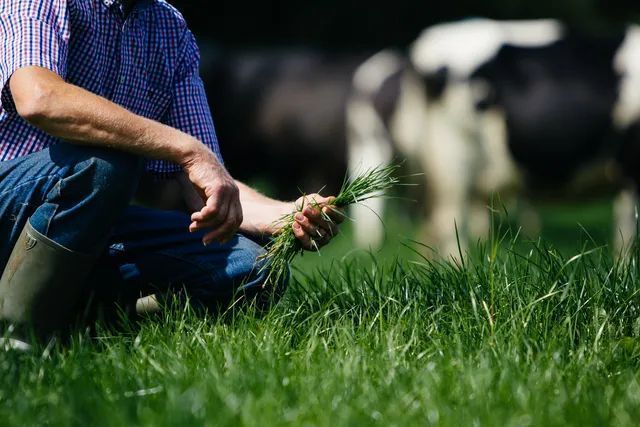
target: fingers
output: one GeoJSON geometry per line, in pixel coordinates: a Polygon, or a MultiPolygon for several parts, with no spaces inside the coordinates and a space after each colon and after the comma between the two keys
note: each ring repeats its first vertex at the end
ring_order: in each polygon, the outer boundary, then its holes
{"type": "Polygon", "coordinates": [[[299,224],[304,232],[314,239],[322,239],[326,235],[331,233],[331,231],[324,228],[312,221],[306,216],[301,213],[296,213],[294,217],[297,224],[299,224]]]}
{"type": "Polygon", "coordinates": [[[336,223],[326,214],[322,211],[314,207],[309,206],[304,208],[301,214],[312,224],[316,226],[333,235],[337,233],[338,228],[336,223]]]}
{"type": "Polygon", "coordinates": [[[324,197],[318,194],[310,194],[299,198],[296,202],[296,206],[297,210],[301,210],[305,207],[312,205],[318,206],[318,205],[322,206],[324,205],[331,204],[335,199],[335,197],[324,197]]]}
{"type": "Polygon", "coordinates": [[[242,212],[240,206],[234,204],[229,209],[229,213],[226,220],[221,224],[203,237],[203,243],[205,246],[214,241],[224,244],[233,238],[242,222],[242,212]]]}
{"type": "Polygon", "coordinates": [[[192,232],[207,229],[212,230],[203,237],[203,244],[207,245],[214,241],[224,244],[234,236],[242,222],[242,210],[237,194],[232,191],[228,191],[223,187],[219,187],[207,200],[205,206],[198,212],[193,213],[191,217],[192,222],[188,228],[192,232]]]}
{"type": "Polygon", "coordinates": [[[318,250],[329,242],[330,238],[327,233],[322,237],[314,237],[310,234],[306,232],[302,226],[299,223],[295,222],[292,226],[294,235],[300,242],[303,249],[308,250],[318,250]]]}
{"type": "Polygon", "coordinates": [[[343,219],[339,211],[335,211],[329,206],[322,207],[321,209],[311,206],[306,206],[299,214],[305,217],[313,225],[322,229],[331,235],[336,235],[338,232],[338,225],[343,219]]]}
{"type": "Polygon", "coordinates": [[[191,218],[193,222],[202,223],[211,221],[217,217],[223,219],[228,209],[228,205],[233,202],[233,198],[237,196],[238,193],[236,187],[229,187],[225,185],[219,185],[210,191],[210,192],[205,198],[205,206],[199,211],[192,214],[191,218]]]}
{"type": "Polygon", "coordinates": [[[313,194],[311,195],[302,197],[296,202],[296,206],[315,221],[319,223],[324,222],[332,222],[335,224],[339,224],[343,222],[346,215],[343,210],[332,205],[336,199],[334,196],[328,197],[323,197],[317,194],[313,194]]]}
{"type": "Polygon", "coordinates": [[[317,194],[313,194],[299,198],[296,202],[296,208],[301,211],[294,215],[294,234],[305,249],[317,249],[325,245],[334,237],[339,233],[338,224],[344,221],[345,215],[341,209],[331,205],[335,202],[335,197],[324,197],[317,194]]]}
{"type": "Polygon", "coordinates": [[[295,220],[293,226],[294,235],[296,236],[301,243],[304,249],[311,250],[317,250],[328,243],[338,232],[337,226],[333,225],[324,228],[314,223],[307,217],[301,213],[297,213],[294,217],[295,220]]]}
{"type": "Polygon", "coordinates": [[[231,203],[222,201],[221,203],[217,200],[213,198],[209,198],[205,206],[198,212],[192,214],[191,219],[193,221],[188,230],[192,232],[209,228],[215,228],[225,222],[229,216],[229,212],[231,203]]]}
{"type": "Polygon", "coordinates": [[[293,232],[295,236],[300,242],[303,248],[307,250],[311,250],[315,249],[313,245],[312,241],[309,235],[304,231],[299,223],[294,222],[292,226],[293,232]]]}

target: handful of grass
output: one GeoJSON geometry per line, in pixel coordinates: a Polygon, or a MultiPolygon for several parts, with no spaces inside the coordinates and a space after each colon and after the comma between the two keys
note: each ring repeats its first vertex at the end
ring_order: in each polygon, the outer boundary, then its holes
{"type": "MultiPolygon", "coordinates": [[[[332,205],[338,208],[344,208],[352,204],[356,204],[375,197],[382,197],[385,191],[399,183],[399,179],[394,174],[401,165],[393,164],[365,170],[353,177],[347,177],[343,183],[340,191],[332,205]]],[[[297,210],[280,218],[277,222],[281,227],[280,232],[273,237],[263,258],[267,261],[263,268],[270,269],[264,286],[269,286],[280,283],[287,276],[289,266],[296,255],[302,252],[303,248],[293,232],[294,217],[296,213],[303,210],[304,206],[298,206],[297,210]]],[[[331,221],[330,217],[323,213],[325,220],[331,221]]]]}

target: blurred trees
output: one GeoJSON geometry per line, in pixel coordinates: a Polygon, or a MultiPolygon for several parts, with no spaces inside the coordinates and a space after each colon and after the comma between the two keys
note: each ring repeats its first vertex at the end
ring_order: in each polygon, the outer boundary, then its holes
{"type": "Polygon", "coordinates": [[[483,16],[501,19],[525,19],[551,17],[562,19],[574,27],[598,31],[607,31],[640,18],[640,3],[632,0],[446,0],[442,1],[406,0],[278,0],[256,2],[243,0],[169,0],[181,10],[200,39],[206,38],[226,47],[284,46],[301,45],[344,51],[366,49],[375,49],[388,46],[406,46],[426,26],[439,22],[476,16],[483,16]]]}

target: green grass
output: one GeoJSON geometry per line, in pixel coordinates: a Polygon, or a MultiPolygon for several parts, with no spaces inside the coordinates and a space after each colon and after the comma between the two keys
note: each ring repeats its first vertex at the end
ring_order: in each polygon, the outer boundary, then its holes
{"type": "MultiPolygon", "coordinates": [[[[389,222],[390,243],[381,253],[371,256],[354,251],[348,255],[348,238],[338,242],[320,257],[310,253],[297,262],[300,271],[282,303],[261,319],[243,312],[226,319],[202,319],[177,306],[159,319],[149,319],[127,333],[102,332],[97,340],[78,339],[69,347],[31,355],[0,353],[0,425],[274,425],[452,425],[635,425],[640,417],[640,256],[625,264],[615,264],[600,241],[583,250],[584,235],[573,222],[574,244],[511,242],[509,230],[505,242],[480,246],[463,265],[428,262],[411,253],[397,236],[412,232],[389,222]]],[[[604,228],[607,215],[602,215],[591,225],[604,228]]],[[[551,213],[542,220],[563,222],[551,213]]]]}

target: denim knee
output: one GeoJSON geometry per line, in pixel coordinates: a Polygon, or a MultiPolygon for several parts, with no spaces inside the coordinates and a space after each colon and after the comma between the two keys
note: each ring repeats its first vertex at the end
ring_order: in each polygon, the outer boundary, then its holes
{"type": "Polygon", "coordinates": [[[70,144],[58,144],[49,150],[51,161],[55,168],[57,178],[47,190],[42,202],[32,214],[30,220],[32,226],[41,233],[67,248],[84,253],[98,253],[105,245],[112,227],[133,198],[142,169],[143,160],[135,156],[113,150],[74,146],[70,144]]]}
{"type": "Polygon", "coordinates": [[[79,194],[93,193],[98,194],[107,199],[121,200],[123,198],[132,197],[143,169],[143,159],[131,154],[116,150],[75,145],[66,143],[59,143],[49,148],[50,161],[57,167],[60,178],[64,181],[63,185],[77,187],[79,194]]]}
{"type": "Polygon", "coordinates": [[[91,185],[91,192],[95,194],[102,200],[104,205],[108,207],[116,205],[126,206],[134,196],[143,166],[142,158],[113,150],[97,150],[89,153],[89,157],[74,166],[74,175],[66,178],[67,184],[74,179],[84,180],[91,185]]]}

